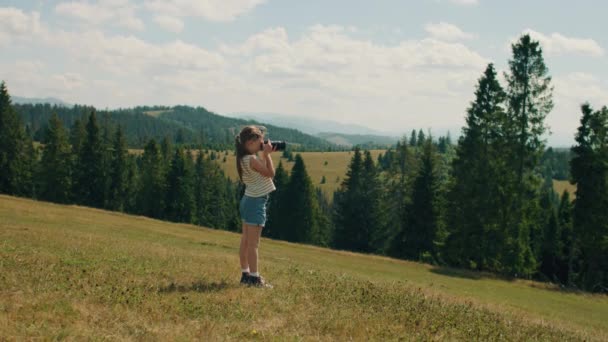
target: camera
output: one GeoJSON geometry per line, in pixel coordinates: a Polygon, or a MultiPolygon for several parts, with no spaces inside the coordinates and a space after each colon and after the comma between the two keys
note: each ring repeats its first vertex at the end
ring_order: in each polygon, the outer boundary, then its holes
{"type": "MultiPolygon", "coordinates": [[[[272,140],[271,145],[275,151],[280,151],[285,150],[286,146],[286,142],[282,141],[273,141],[272,140]]],[[[264,144],[268,144],[268,140],[266,140],[265,139],[264,144]]],[[[261,150],[263,150],[263,143],[260,147],[261,150]]]]}

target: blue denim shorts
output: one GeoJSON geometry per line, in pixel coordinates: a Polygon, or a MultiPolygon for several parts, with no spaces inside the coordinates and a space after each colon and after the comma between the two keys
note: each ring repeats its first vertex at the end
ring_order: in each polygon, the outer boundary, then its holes
{"type": "Polygon", "coordinates": [[[269,195],[267,194],[260,197],[252,197],[245,195],[241,198],[239,210],[241,218],[244,223],[249,225],[264,226],[266,221],[266,205],[268,201],[269,195]]]}

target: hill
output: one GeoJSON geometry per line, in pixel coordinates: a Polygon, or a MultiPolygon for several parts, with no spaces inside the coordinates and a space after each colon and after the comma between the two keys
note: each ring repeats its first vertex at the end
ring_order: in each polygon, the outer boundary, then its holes
{"type": "Polygon", "coordinates": [[[387,147],[395,145],[400,138],[398,137],[378,135],[362,134],[347,134],[331,132],[323,132],[315,135],[335,144],[351,147],[351,146],[358,145],[364,148],[370,148],[387,147]]]}
{"type": "Polygon", "coordinates": [[[324,132],[333,132],[341,134],[383,135],[391,135],[389,133],[374,130],[362,125],[352,124],[325,119],[318,119],[307,116],[290,115],[274,113],[233,113],[226,115],[233,117],[249,120],[253,120],[261,122],[266,122],[273,125],[284,127],[296,128],[307,134],[314,135],[324,132]]]}
{"type": "MultiPolygon", "coordinates": [[[[234,137],[242,126],[250,124],[261,124],[267,127],[269,137],[274,140],[287,140],[294,149],[315,151],[341,149],[336,145],[318,137],[303,133],[297,129],[280,127],[254,121],[226,117],[209,111],[202,107],[176,106],[172,107],[154,106],[143,106],[131,108],[110,110],[97,110],[99,121],[103,124],[112,127],[121,126],[125,132],[129,146],[133,148],[143,147],[148,140],[153,138],[160,142],[165,136],[170,137],[173,143],[197,146],[201,144],[209,148],[222,149],[234,147],[234,137]]],[[[57,113],[64,126],[70,128],[76,120],[84,120],[83,115],[88,115],[95,107],[77,105],[68,107],[60,105],[26,103],[13,105],[25,124],[30,128],[35,139],[40,140],[44,135],[44,131],[52,113],[57,113]]]]}
{"type": "Polygon", "coordinates": [[[0,335],[5,338],[86,339],[273,339],[277,340],[292,339],[384,340],[388,339],[529,340],[605,340],[608,336],[608,300],[607,296],[566,293],[545,284],[520,280],[506,281],[487,275],[402,261],[381,257],[350,253],[263,239],[261,245],[261,271],[276,287],[271,290],[239,286],[238,234],[73,206],[63,206],[0,195],[0,335]]]}
{"type": "Polygon", "coordinates": [[[63,101],[63,100],[51,97],[41,98],[34,98],[14,96],[12,98],[12,102],[15,104],[47,104],[67,107],[71,105],[63,101]]]}

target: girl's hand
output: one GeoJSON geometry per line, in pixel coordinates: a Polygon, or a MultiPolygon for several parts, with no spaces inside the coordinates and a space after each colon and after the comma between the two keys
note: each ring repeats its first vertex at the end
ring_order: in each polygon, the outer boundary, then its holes
{"type": "Polygon", "coordinates": [[[263,152],[265,155],[269,155],[270,153],[274,151],[274,147],[272,145],[270,140],[269,139],[267,143],[263,145],[263,152]]]}

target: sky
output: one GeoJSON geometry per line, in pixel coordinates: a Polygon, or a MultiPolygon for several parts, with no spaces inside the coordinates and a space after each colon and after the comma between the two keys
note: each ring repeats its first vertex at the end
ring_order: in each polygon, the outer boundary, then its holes
{"type": "Polygon", "coordinates": [[[554,88],[554,108],[545,121],[552,134],[545,136],[551,146],[571,146],[580,120],[580,105],[587,101],[596,109],[608,104],[608,24],[605,19],[608,1],[523,0],[348,0],[97,0],[49,1],[0,0],[0,79],[5,81],[11,95],[27,97],[55,97],[70,103],[89,104],[101,108],[183,104],[203,107],[219,114],[242,113],[276,113],[356,124],[392,134],[408,133],[413,129],[431,130],[433,134],[459,134],[478,80],[488,63],[494,63],[501,76],[508,68],[512,43],[525,33],[540,41],[554,88]]]}

